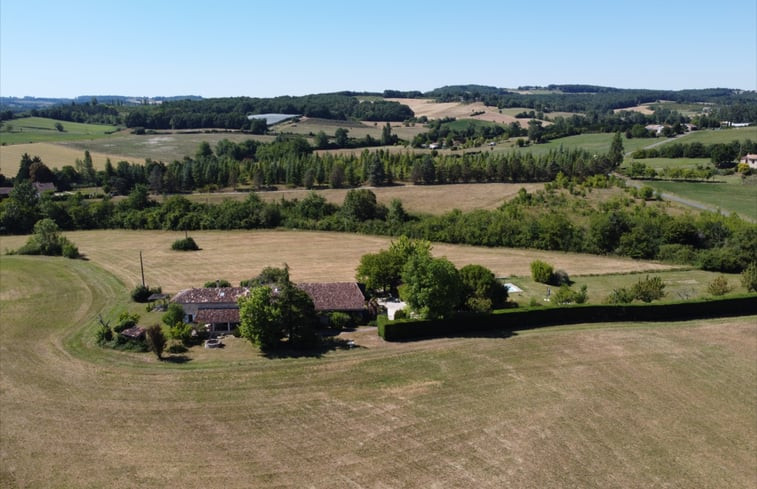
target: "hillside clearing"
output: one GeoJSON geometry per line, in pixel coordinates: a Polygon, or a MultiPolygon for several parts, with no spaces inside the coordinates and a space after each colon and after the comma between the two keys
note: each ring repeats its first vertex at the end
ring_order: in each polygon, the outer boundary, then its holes
{"type": "Polygon", "coordinates": [[[361,347],[330,352],[321,357],[269,359],[259,355],[243,340],[229,339],[229,349],[205,352],[203,357],[183,363],[159,362],[150,354],[119,353],[92,346],[90,321],[104,308],[125,300],[125,292],[115,278],[89,262],[25,257],[1,257],[0,276],[0,349],[0,485],[7,487],[225,487],[332,487],[626,488],[630,487],[749,488],[755,480],[754,454],[757,448],[757,318],[697,321],[662,325],[627,323],[607,327],[581,325],[482,338],[451,338],[411,343],[385,344],[372,329],[348,334],[361,347]]]}

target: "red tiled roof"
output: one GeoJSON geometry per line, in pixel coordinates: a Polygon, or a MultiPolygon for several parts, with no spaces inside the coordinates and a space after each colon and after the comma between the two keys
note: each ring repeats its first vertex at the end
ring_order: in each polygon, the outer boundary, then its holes
{"type": "Polygon", "coordinates": [[[243,287],[223,287],[221,288],[194,288],[181,291],[173,297],[172,302],[180,304],[236,303],[239,298],[248,294],[249,290],[243,287]]]}
{"type": "Polygon", "coordinates": [[[296,286],[310,295],[314,303],[315,311],[359,311],[365,309],[365,298],[357,283],[353,282],[345,282],[341,283],[304,283],[296,284],[296,286]]]}
{"type": "Polygon", "coordinates": [[[146,331],[145,328],[138,326],[133,326],[133,327],[123,330],[120,334],[129,338],[138,339],[144,336],[146,331]]]}
{"type": "Polygon", "coordinates": [[[199,309],[195,318],[195,322],[202,324],[203,323],[217,324],[218,323],[239,323],[240,321],[239,308],[208,308],[206,309],[199,309]]]}

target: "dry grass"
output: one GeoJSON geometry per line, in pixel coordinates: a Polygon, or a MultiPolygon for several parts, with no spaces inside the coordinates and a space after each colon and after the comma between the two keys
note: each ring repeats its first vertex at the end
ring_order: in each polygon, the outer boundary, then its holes
{"type": "Polygon", "coordinates": [[[266,359],[241,340],[228,340],[227,350],[191,352],[188,363],[157,362],[151,354],[128,354],[99,349],[91,344],[91,329],[81,327],[102,309],[124,299],[117,281],[89,262],[2,256],[0,298],[3,320],[0,324],[0,485],[4,487],[205,487],[424,488],[432,487],[523,488],[626,488],[630,487],[731,488],[753,487],[757,478],[754,455],[757,451],[757,330],[754,317],[660,325],[622,324],[611,327],[578,326],[520,333],[514,337],[454,338],[412,343],[384,344],[371,329],[348,334],[361,348],[328,352],[320,357],[266,359]]]}
{"type": "MultiPolygon", "coordinates": [[[[76,159],[84,159],[84,149],[77,148],[55,143],[32,143],[30,144],[23,144],[0,146],[0,173],[9,176],[15,176],[18,171],[21,158],[24,153],[34,156],[39,156],[46,165],[51,168],[61,168],[67,165],[75,166],[76,159]]],[[[91,151],[91,155],[95,169],[104,169],[107,158],[110,158],[114,165],[119,161],[123,160],[135,163],[144,163],[142,159],[112,153],[91,151]]]]}
{"type": "MultiPolygon", "coordinates": [[[[355,271],[363,254],[376,252],[389,246],[391,238],[361,235],[319,232],[266,230],[262,231],[199,231],[190,233],[203,250],[196,252],[178,252],[170,250],[171,242],[183,237],[183,233],[155,231],[79,231],[65,234],[87,258],[115,275],[130,288],[140,282],[139,249],[143,252],[147,283],[153,286],[160,285],[169,293],[188,287],[199,286],[208,280],[225,279],[234,284],[257,275],[265,266],[281,266],[284,262],[290,266],[293,281],[354,281],[355,271]]],[[[445,256],[459,267],[473,263],[489,267],[497,276],[530,275],[530,262],[536,259],[544,260],[572,275],[662,270],[672,267],[655,263],[589,255],[524,249],[490,248],[442,244],[435,244],[433,250],[436,256],[445,256]]],[[[3,237],[0,241],[0,249],[15,249],[25,242],[25,236],[3,237]]]]}
{"type": "Polygon", "coordinates": [[[528,119],[518,119],[504,111],[502,113],[495,107],[487,106],[480,102],[469,103],[451,102],[436,102],[431,99],[407,99],[397,98],[386,100],[395,101],[407,105],[412,109],[416,117],[420,117],[425,116],[430,119],[437,119],[447,117],[453,117],[459,119],[467,118],[499,123],[506,124],[517,122],[523,127],[527,127],[528,119]],[[479,114],[474,116],[471,114],[483,111],[483,114],[479,114]]]}
{"type": "Polygon", "coordinates": [[[645,115],[649,115],[654,113],[654,110],[649,106],[652,104],[644,104],[636,106],[624,108],[614,109],[613,112],[616,113],[623,111],[629,111],[638,112],[645,115]]]}

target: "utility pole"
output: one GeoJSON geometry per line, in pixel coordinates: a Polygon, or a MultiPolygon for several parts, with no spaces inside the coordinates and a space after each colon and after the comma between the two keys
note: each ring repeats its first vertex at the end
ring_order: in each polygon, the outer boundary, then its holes
{"type": "Polygon", "coordinates": [[[144,271],[142,255],[142,253],[141,249],[139,253],[140,257],[140,265],[141,271],[142,285],[143,287],[147,286],[145,284],[144,271]]]}

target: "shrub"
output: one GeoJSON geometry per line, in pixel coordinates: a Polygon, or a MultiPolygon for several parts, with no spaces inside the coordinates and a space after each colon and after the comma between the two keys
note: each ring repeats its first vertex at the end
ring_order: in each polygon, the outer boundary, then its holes
{"type": "Polygon", "coordinates": [[[329,322],[330,326],[337,329],[342,329],[351,325],[352,319],[349,314],[342,312],[335,311],[328,314],[329,322]]]}
{"type": "Polygon", "coordinates": [[[160,294],[162,291],[161,287],[150,288],[144,285],[140,284],[133,289],[131,293],[132,300],[136,302],[143,303],[147,302],[149,297],[153,294],[160,294]]]}
{"type": "MultiPolygon", "coordinates": [[[[492,302],[489,298],[475,296],[470,298],[465,302],[466,309],[472,312],[477,313],[483,314],[491,312],[492,308],[492,302]]],[[[396,319],[396,312],[395,317],[396,319]]]]}
{"type": "Polygon", "coordinates": [[[156,355],[158,359],[162,359],[162,354],[164,349],[166,345],[166,339],[161,328],[159,324],[154,324],[147,329],[147,341],[150,348],[156,355]]]}
{"type": "Polygon", "coordinates": [[[187,237],[182,239],[179,239],[173,242],[171,246],[172,250],[181,251],[196,251],[200,249],[192,237],[187,237]]]}
{"type": "Polygon", "coordinates": [[[106,323],[101,323],[95,333],[95,336],[97,344],[102,345],[109,342],[113,339],[113,333],[110,327],[106,323]]]}
{"type": "Polygon", "coordinates": [[[708,285],[708,291],[711,295],[715,296],[719,296],[724,295],[731,291],[734,288],[729,283],[726,277],[721,275],[711,281],[708,285]]]}
{"type": "Polygon", "coordinates": [[[741,274],[741,281],[743,286],[750,292],[757,292],[757,262],[751,262],[741,274]]]}
{"type": "Polygon", "coordinates": [[[532,277],[534,281],[547,284],[551,283],[552,278],[553,274],[553,267],[547,263],[539,260],[536,260],[530,263],[531,273],[532,277]]]}
{"type": "Polygon", "coordinates": [[[183,309],[181,305],[174,303],[168,305],[166,312],[162,315],[161,319],[163,323],[170,327],[174,325],[183,321],[184,317],[184,313],[183,309]]]}
{"type": "Polygon", "coordinates": [[[562,284],[554,296],[554,302],[560,304],[568,304],[573,303],[580,304],[585,303],[588,298],[587,286],[583,285],[579,291],[573,291],[568,285],[562,284]]]}
{"type": "Polygon", "coordinates": [[[665,286],[662,280],[659,276],[652,277],[648,277],[641,279],[631,288],[631,292],[634,298],[648,303],[654,300],[662,298],[665,294],[664,290],[665,286]]]}
{"type": "Polygon", "coordinates": [[[193,330],[191,325],[180,321],[173,324],[169,329],[168,336],[173,339],[181,341],[185,345],[189,344],[192,340],[192,332],[193,330]]]}
{"type": "Polygon", "coordinates": [[[633,293],[629,290],[625,288],[621,288],[617,289],[614,289],[609,295],[607,299],[607,303],[612,304],[625,304],[633,302],[634,298],[633,293]]]}
{"type": "Polygon", "coordinates": [[[394,320],[406,319],[408,317],[407,313],[405,309],[399,309],[394,312],[394,320]]]}
{"type": "Polygon", "coordinates": [[[72,259],[76,259],[80,256],[78,248],[72,243],[67,240],[63,243],[62,252],[62,256],[72,259]]]}
{"type": "Polygon", "coordinates": [[[231,285],[229,281],[223,279],[219,279],[217,280],[205,282],[204,287],[207,288],[214,288],[219,287],[217,288],[226,287],[231,287],[231,285]]]}
{"type": "Polygon", "coordinates": [[[112,328],[117,333],[119,333],[126,329],[136,326],[140,318],[139,314],[135,313],[131,314],[127,312],[122,312],[118,318],[118,323],[112,328]]]}
{"type": "Polygon", "coordinates": [[[553,272],[550,282],[554,285],[558,285],[557,286],[565,284],[569,285],[573,284],[571,280],[568,273],[563,270],[557,270],[553,272]]]}

